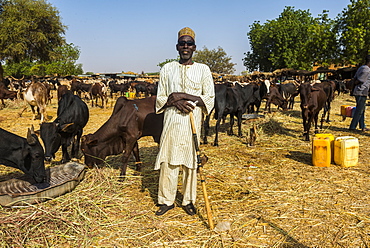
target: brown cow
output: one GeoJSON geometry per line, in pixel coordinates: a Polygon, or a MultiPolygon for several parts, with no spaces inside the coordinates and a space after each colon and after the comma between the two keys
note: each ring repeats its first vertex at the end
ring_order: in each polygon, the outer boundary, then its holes
{"type": "Polygon", "coordinates": [[[116,80],[113,80],[108,83],[108,86],[110,90],[110,96],[113,100],[113,94],[116,93],[120,92],[120,96],[123,96],[125,92],[129,91],[130,85],[129,83],[117,83],[116,80]]]}
{"type": "Polygon", "coordinates": [[[275,104],[276,105],[284,110],[287,110],[288,102],[289,101],[285,100],[279,91],[279,90],[278,86],[271,85],[269,89],[269,94],[267,95],[267,99],[265,109],[265,111],[268,110],[268,113],[271,113],[271,103],[275,104]]]}
{"type": "Polygon", "coordinates": [[[106,108],[108,98],[107,100],[107,98],[105,93],[106,89],[105,90],[106,86],[102,83],[97,82],[93,84],[90,89],[90,96],[92,107],[94,107],[94,99],[95,101],[95,106],[97,106],[98,98],[100,97],[101,99],[103,109],[104,108],[106,108]]]}
{"type": "Polygon", "coordinates": [[[284,99],[288,101],[288,109],[293,109],[295,97],[299,95],[298,88],[299,86],[297,82],[295,81],[287,83],[281,84],[280,83],[279,90],[279,91],[283,98],[284,99]]]}
{"type": "MultiPolygon", "coordinates": [[[[116,154],[123,152],[121,172],[121,176],[125,176],[129,157],[133,151],[137,161],[140,162],[139,157],[137,140],[142,137],[151,135],[158,144],[159,142],[163,127],[163,114],[157,115],[155,112],[155,106],[156,96],[146,98],[132,100],[128,100],[124,97],[118,98],[114,107],[111,117],[93,134],[84,135],[81,140],[81,148],[85,156],[85,164],[90,167],[94,166],[94,164],[101,164],[104,160],[106,156],[116,154]]],[[[140,170],[140,165],[137,163],[138,168],[136,169],[140,170]]]]}
{"type": "Polygon", "coordinates": [[[57,96],[58,102],[59,102],[63,95],[69,91],[68,88],[68,86],[66,85],[59,85],[57,89],[57,96]]]}
{"type": "MultiPolygon", "coordinates": [[[[31,107],[34,116],[33,118],[35,121],[36,117],[41,115],[41,124],[45,120],[47,120],[46,103],[47,105],[48,97],[47,90],[43,83],[37,82],[31,82],[27,87],[27,88],[23,94],[24,94],[24,99],[31,107]],[[36,116],[35,112],[34,107],[37,107],[37,116],[36,116]]],[[[20,117],[27,107],[27,106],[21,111],[19,115],[20,117]]]]}
{"type": "Polygon", "coordinates": [[[47,94],[48,98],[47,100],[47,104],[51,104],[51,103],[53,96],[51,95],[51,91],[53,86],[47,82],[43,81],[45,82],[42,82],[45,87],[47,90],[47,94]]]}
{"type": "Polygon", "coordinates": [[[17,98],[17,91],[11,91],[6,88],[5,85],[1,84],[0,85],[0,98],[2,102],[2,105],[5,107],[4,99],[9,99],[13,100],[13,99],[17,98]]]}
{"type": "Polygon", "coordinates": [[[71,85],[70,90],[71,90],[73,94],[79,94],[80,97],[79,91],[80,89],[80,85],[83,83],[75,78],[73,78],[70,83],[70,87],[71,85]]]}
{"type": "MultiPolygon", "coordinates": [[[[315,124],[315,133],[318,133],[318,128],[317,124],[319,112],[324,106],[327,99],[327,95],[321,87],[313,86],[309,83],[304,83],[300,85],[299,90],[301,101],[301,107],[303,123],[304,131],[303,136],[305,136],[305,140],[308,141],[310,140],[309,135],[309,131],[313,120],[315,124]]],[[[324,114],[321,120],[321,126],[324,119],[324,114]]]]}
{"type": "MultiPolygon", "coordinates": [[[[320,83],[314,84],[315,87],[319,87],[323,89],[327,96],[327,98],[324,107],[324,112],[323,116],[326,116],[326,122],[329,123],[330,121],[330,117],[331,103],[334,99],[334,94],[336,87],[336,85],[334,81],[323,81],[320,83]]],[[[321,120],[321,128],[322,128],[324,120],[321,120]]]]}
{"type": "Polygon", "coordinates": [[[72,79],[70,86],[71,86],[70,89],[71,90],[73,94],[77,94],[81,99],[84,98],[88,98],[87,93],[88,95],[91,89],[92,84],[88,83],[83,83],[83,82],[78,80],[74,78],[75,79],[72,79]],[[83,97],[82,98],[82,93],[86,93],[85,96],[83,97]]]}
{"type": "Polygon", "coordinates": [[[145,94],[145,98],[146,97],[148,96],[148,92],[147,85],[150,84],[144,81],[132,81],[134,82],[130,82],[130,87],[133,89],[135,89],[136,95],[136,97],[140,97],[140,94],[143,93],[145,94]]]}

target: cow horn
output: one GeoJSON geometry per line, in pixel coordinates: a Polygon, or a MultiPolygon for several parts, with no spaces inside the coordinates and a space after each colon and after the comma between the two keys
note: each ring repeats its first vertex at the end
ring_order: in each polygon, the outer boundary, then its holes
{"type": "Polygon", "coordinates": [[[33,128],[33,124],[30,130],[30,128],[28,129],[27,138],[27,142],[29,145],[33,145],[36,144],[36,140],[35,137],[32,136],[32,134],[35,134],[33,128]]]}
{"type": "Polygon", "coordinates": [[[35,134],[34,129],[33,123],[31,126],[30,132],[31,130],[31,134],[35,134]]]}
{"type": "Polygon", "coordinates": [[[14,78],[13,76],[9,76],[14,80],[19,81],[24,79],[24,74],[21,79],[14,78]]]}
{"type": "Polygon", "coordinates": [[[70,123],[63,125],[63,126],[61,131],[66,132],[68,127],[74,124],[75,123],[70,123]]]}

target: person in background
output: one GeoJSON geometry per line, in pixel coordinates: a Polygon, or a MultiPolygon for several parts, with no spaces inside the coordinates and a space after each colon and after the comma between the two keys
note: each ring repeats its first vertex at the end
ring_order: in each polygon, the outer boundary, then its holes
{"type": "Polygon", "coordinates": [[[370,55],[367,55],[365,59],[365,64],[360,67],[357,71],[354,77],[358,82],[355,86],[353,92],[354,97],[355,95],[356,103],[356,109],[349,127],[349,130],[356,130],[358,125],[362,131],[368,131],[365,124],[365,116],[366,100],[369,92],[370,84],[370,55]]]}
{"type": "Polygon", "coordinates": [[[195,62],[192,59],[193,52],[196,50],[195,39],[195,34],[193,30],[187,27],[182,29],[178,32],[178,39],[176,48],[180,56],[180,60],[171,62],[164,65],[161,70],[156,103],[156,113],[164,113],[163,131],[161,136],[159,150],[154,169],[160,171],[158,194],[158,204],[159,208],[155,215],[162,215],[175,207],[174,203],[176,196],[180,167],[182,170],[182,191],[183,196],[182,205],[185,211],[190,215],[196,214],[196,209],[194,205],[196,199],[197,177],[197,164],[195,147],[193,142],[191,125],[189,111],[193,112],[197,134],[201,133],[201,125],[202,113],[209,114],[214,105],[214,85],[211,71],[207,65],[195,62]]]}

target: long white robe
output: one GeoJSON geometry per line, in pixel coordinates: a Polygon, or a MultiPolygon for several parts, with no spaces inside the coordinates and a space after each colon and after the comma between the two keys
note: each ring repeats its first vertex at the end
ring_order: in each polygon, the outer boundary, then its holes
{"type": "Polygon", "coordinates": [[[196,107],[193,111],[196,129],[199,143],[200,139],[202,112],[209,114],[214,105],[214,85],[211,72],[207,65],[194,62],[192,65],[183,65],[176,61],[165,64],[161,70],[156,103],[156,112],[160,113],[164,111],[164,117],[163,130],[160,142],[160,148],[155,165],[155,170],[160,169],[160,164],[163,162],[173,165],[184,165],[189,168],[193,169],[197,167],[196,154],[195,147],[193,142],[190,119],[188,114],[180,112],[176,107],[163,108],[167,101],[169,95],[174,92],[181,92],[193,95],[198,96],[203,100],[205,107],[196,107]]]}

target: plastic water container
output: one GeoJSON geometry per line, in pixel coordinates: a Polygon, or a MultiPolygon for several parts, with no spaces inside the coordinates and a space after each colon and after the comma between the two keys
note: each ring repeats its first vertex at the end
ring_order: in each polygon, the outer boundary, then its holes
{"type": "Polygon", "coordinates": [[[346,167],[354,166],[358,164],[359,146],[359,142],[357,138],[350,136],[345,136],[341,137],[337,137],[334,142],[334,160],[335,164],[346,167]]]}
{"type": "Polygon", "coordinates": [[[347,107],[346,108],[346,117],[352,117],[352,113],[355,111],[353,111],[354,107],[353,106],[349,106],[347,107]]]}
{"type": "Polygon", "coordinates": [[[332,154],[331,147],[331,139],[328,137],[322,138],[314,137],[312,143],[312,163],[314,166],[323,167],[330,167],[331,165],[332,154]]]}
{"type": "Polygon", "coordinates": [[[325,139],[325,138],[329,138],[330,139],[330,143],[331,157],[331,162],[334,162],[334,142],[335,138],[333,134],[327,133],[318,133],[314,135],[316,136],[314,137],[325,139]]]}
{"type": "Polygon", "coordinates": [[[125,92],[125,97],[128,98],[129,98],[129,92],[125,92]]]}
{"type": "Polygon", "coordinates": [[[340,115],[342,116],[346,116],[346,108],[350,106],[351,105],[341,105],[340,110],[340,115]]]}

